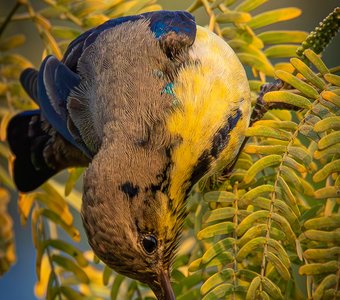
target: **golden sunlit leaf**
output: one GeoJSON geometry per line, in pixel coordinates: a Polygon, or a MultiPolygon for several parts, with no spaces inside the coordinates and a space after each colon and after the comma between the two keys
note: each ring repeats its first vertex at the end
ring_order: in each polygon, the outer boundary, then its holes
{"type": "Polygon", "coordinates": [[[265,12],[257,15],[253,17],[253,18],[248,24],[254,29],[262,27],[276,23],[292,19],[297,17],[301,14],[301,10],[297,8],[291,7],[289,8],[284,8],[265,12]]]}

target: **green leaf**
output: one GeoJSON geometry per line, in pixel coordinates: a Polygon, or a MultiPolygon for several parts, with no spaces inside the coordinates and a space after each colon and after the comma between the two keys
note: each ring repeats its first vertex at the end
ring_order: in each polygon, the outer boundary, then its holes
{"type": "Polygon", "coordinates": [[[247,13],[244,12],[230,11],[228,12],[227,12],[217,15],[216,20],[219,23],[245,23],[251,20],[251,15],[247,13]]]}
{"type": "Polygon", "coordinates": [[[333,173],[340,172],[340,159],[339,159],[329,163],[324,166],[313,175],[313,181],[316,182],[320,182],[324,180],[330,175],[333,173]]]}
{"type": "Polygon", "coordinates": [[[265,300],[270,300],[271,299],[269,295],[264,291],[262,290],[263,291],[259,291],[260,299],[265,300]]]}
{"type": "Polygon", "coordinates": [[[285,121],[279,120],[281,121],[271,120],[260,120],[255,123],[256,125],[254,126],[265,126],[273,128],[295,131],[297,129],[297,125],[295,122],[289,121],[285,121]]]}
{"type": "Polygon", "coordinates": [[[269,61],[265,60],[257,55],[246,53],[241,52],[236,54],[242,63],[250,66],[264,73],[269,76],[274,76],[274,68],[269,61]]]}
{"type": "Polygon", "coordinates": [[[288,92],[284,91],[273,91],[267,93],[263,96],[263,100],[268,103],[284,103],[296,106],[296,107],[305,108],[310,108],[311,106],[311,102],[306,98],[302,96],[288,92]]]}
{"type": "Polygon", "coordinates": [[[235,7],[236,12],[237,11],[248,12],[253,10],[265,3],[269,1],[267,0],[245,0],[235,7]]]}
{"type": "Polygon", "coordinates": [[[340,88],[340,76],[334,74],[330,74],[331,73],[327,74],[324,74],[324,77],[326,81],[336,86],[339,86],[340,88]]]}
{"type": "Polygon", "coordinates": [[[284,160],[284,165],[285,165],[297,171],[298,172],[302,173],[306,173],[307,171],[306,167],[303,165],[297,162],[295,159],[288,156],[286,156],[284,160]]]}
{"type": "Polygon", "coordinates": [[[113,272],[111,268],[106,265],[105,265],[103,273],[103,283],[106,287],[109,283],[109,280],[113,272]]]}
{"type": "Polygon", "coordinates": [[[125,276],[118,274],[117,274],[113,282],[111,290],[111,300],[117,300],[117,298],[121,284],[122,284],[125,278],[125,276]]]}
{"type": "Polygon", "coordinates": [[[270,155],[263,157],[254,163],[252,167],[247,171],[244,177],[244,182],[247,184],[251,182],[256,176],[258,173],[267,168],[272,168],[278,166],[281,162],[282,158],[281,155],[272,154],[274,155],[270,155]]]}
{"type": "MultiPolygon", "coordinates": [[[[312,109],[313,113],[319,117],[319,119],[325,119],[325,118],[334,116],[334,114],[325,106],[320,102],[321,103],[314,104],[312,109]]],[[[322,96],[322,93],[321,94],[322,96]]],[[[309,121],[309,118],[308,119],[309,121]]]]}
{"type": "Polygon", "coordinates": [[[327,101],[331,103],[332,103],[338,107],[340,107],[340,96],[339,96],[336,94],[330,91],[323,91],[321,94],[322,98],[327,101]]]}
{"type": "Polygon", "coordinates": [[[65,299],[72,300],[80,300],[84,299],[84,295],[77,291],[76,291],[70,287],[61,285],[63,286],[60,286],[60,290],[62,294],[67,298],[65,299]]]}
{"type": "Polygon", "coordinates": [[[223,267],[231,263],[235,260],[234,255],[230,252],[226,251],[219,254],[219,255],[215,257],[205,265],[206,268],[211,267],[223,267]]]}
{"type": "Polygon", "coordinates": [[[203,197],[206,202],[212,202],[227,203],[232,204],[236,199],[236,195],[230,192],[222,191],[211,191],[213,192],[208,192],[204,194],[204,197],[203,197]]]}
{"type": "Polygon", "coordinates": [[[328,186],[330,187],[325,187],[315,191],[315,198],[318,199],[335,198],[336,198],[340,197],[340,187],[338,186],[328,186]]]}
{"type": "Polygon", "coordinates": [[[53,222],[59,225],[64,229],[66,233],[70,235],[70,236],[73,240],[78,241],[80,240],[80,234],[78,230],[75,227],[71,226],[70,226],[64,222],[59,215],[55,213],[55,212],[48,209],[40,209],[38,213],[48,218],[49,219],[53,222]]]}
{"type": "Polygon", "coordinates": [[[54,254],[52,256],[52,261],[59,265],[60,266],[64,269],[73,273],[80,282],[84,284],[88,284],[90,282],[89,278],[85,272],[85,271],[80,268],[74,261],[66,257],[60,255],[54,254]]]}
{"type": "Polygon", "coordinates": [[[268,252],[266,256],[268,260],[269,261],[270,261],[280,275],[284,280],[288,280],[291,278],[289,270],[286,267],[282,262],[274,253],[270,252],[268,252]]]}
{"type": "Polygon", "coordinates": [[[35,193],[35,199],[37,200],[60,217],[66,225],[71,226],[73,222],[73,217],[65,200],[58,192],[58,191],[54,189],[53,185],[49,182],[47,182],[41,187],[45,192],[43,193],[39,192],[35,193]]]}
{"type": "Polygon", "coordinates": [[[307,150],[307,149],[302,146],[298,147],[294,146],[290,146],[288,150],[289,155],[293,156],[293,157],[298,159],[304,163],[304,165],[308,167],[312,162],[312,158],[310,154],[307,150]]]}
{"type": "Polygon", "coordinates": [[[44,241],[43,246],[44,250],[47,247],[52,247],[61,251],[68,254],[74,258],[81,267],[85,267],[89,264],[87,260],[84,256],[82,252],[73,245],[66,242],[62,240],[56,239],[50,239],[44,241]]]}
{"type": "Polygon", "coordinates": [[[286,218],[285,218],[279,214],[273,212],[271,218],[278,224],[279,224],[282,229],[282,231],[286,234],[287,238],[291,245],[295,246],[296,236],[289,223],[286,218]]]}
{"type": "Polygon", "coordinates": [[[317,142],[319,139],[319,135],[313,130],[313,126],[305,124],[299,127],[299,132],[303,135],[307,137],[313,141],[317,142]]]}
{"type": "Polygon", "coordinates": [[[225,269],[220,272],[216,273],[212,276],[207,279],[201,287],[201,289],[200,290],[202,295],[204,295],[210,291],[212,289],[221,283],[229,281],[234,275],[234,270],[229,268],[225,269]]]}
{"type": "Polygon", "coordinates": [[[275,191],[275,189],[273,185],[267,185],[262,185],[254,188],[250,190],[243,195],[240,200],[241,204],[245,206],[251,204],[251,201],[256,198],[262,196],[268,195],[273,192],[275,191]]]}
{"type": "Polygon", "coordinates": [[[300,214],[300,212],[297,206],[296,199],[296,198],[292,192],[290,187],[283,177],[282,176],[278,176],[277,178],[279,186],[283,189],[284,193],[285,196],[286,194],[286,199],[287,199],[289,204],[293,211],[294,211],[295,215],[299,216],[300,214]]]}
{"type": "MultiPolygon", "coordinates": [[[[306,124],[314,126],[317,122],[321,120],[321,118],[320,117],[313,114],[310,114],[306,116],[305,119],[306,124]]],[[[316,104],[319,105],[321,104],[316,104]]]]}
{"type": "Polygon", "coordinates": [[[301,14],[301,10],[297,8],[291,7],[289,8],[285,8],[269,11],[257,15],[247,24],[250,26],[255,29],[259,28],[276,23],[292,19],[297,17],[301,14]]]}
{"type": "Polygon", "coordinates": [[[340,215],[337,215],[333,214],[333,215],[325,217],[321,217],[315,218],[308,220],[304,223],[304,227],[307,229],[324,229],[322,228],[335,229],[340,228],[340,215]]]}
{"type": "Polygon", "coordinates": [[[331,288],[337,285],[337,275],[335,274],[331,274],[327,276],[322,280],[322,281],[317,287],[314,293],[313,297],[315,300],[319,300],[323,299],[324,293],[331,288]]]}
{"type": "Polygon", "coordinates": [[[191,262],[189,266],[188,267],[188,271],[190,272],[194,272],[198,270],[202,267],[202,258],[199,258],[191,262]]]}
{"type": "Polygon", "coordinates": [[[261,87],[264,83],[262,81],[256,80],[249,80],[249,85],[251,90],[256,92],[260,92],[261,87]]]}
{"type": "Polygon", "coordinates": [[[285,166],[281,166],[280,171],[281,171],[281,175],[284,180],[289,183],[291,183],[291,186],[295,188],[297,190],[301,192],[304,191],[304,188],[300,180],[300,176],[298,176],[294,170],[290,168],[285,166]]]}
{"type": "Polygon", "coordinates": [[[219,241],[213,245],[209,248],[207,250],[203,255],[202,258],[202,263],[205,264],[212,260],[213,258],[217,256],[221,253],[228,250],[232,249],[235,242],[234,238],[226,238],[219,241]]]}
{"type": "Polygon", "coordinates": [[[229,295],[233,292],[234,288],[234,285],[227,283],[219,285],[215,288],[205,296],[201,299],[204,300],[215,300],[223,298],[228,295],[229,295]]]}
{"type": "Polygon", "coordinates": [[[247,300],[255,300],[257,297],[257,290],[259,289],[261,282],[261,277],[259,276],[257,277],[256,277],[252,280],[247,292],[246,299],[247,300]]]}
{"type": "Polygon", "coordinates": [[[304,232],[304,236],[311,240],[323,242],[337,243],[340,239],[340,232],[336,231],[330,231],[332,232],[317,230],[311,229],[304,232]]]}
{"type": "Polygon", "coordinates": [[[320,121],[314,125],[314,131],[318,132],[322,132],[332,130],[330,129],[336,130],[340,130],[340,118],[339,116],[335,116],[333,117],[329,117],[320,121]]]}
{"type": "Polygon", "coordinates": [[[69,196],[76,183],[79,178],[83,173],[84,172],[84,168],[73,168],[68,170],[70,174],[68,180],[66,181],[65,190],[65,196],[69,196]]]}
{"type": "Polygon", "coordinates": [[[281,154],[285,152],[286,151],[286,147],[282,145],[263,145],[251,144],[247,144],[244,149],[245,152],[249,154],[266,154],[264,155],[273,154],[281,154]]]}
{"type": "Polygon", "coordinates": [[[276,299],[283,300],[284,298],[279,287],[272,282],[269,278],[265,277],[263,277],[262,280],[262,285],[264,290],[271,298],[272,299],[276,299]]]}
{"type": "Polygon", "coordinates": [[[235,215],[235,208],[231,207],[226,207],[222,208],[218,208],[211,211],[209,211],[204,215],[203,220],[204,223],[215,222],[215,221],[224,220],[231,218],[235,215]]]}
{"type": "Polygon", "coordinates": [[[314,152],[314,158],[319,160],[322,159],[328,159],[329,157],[333,158],[333,156],[339,153],[339,151],[338,144],[336,143],[320,151],[318,150],[314,152]]]}
{"type": "Polygon", "coordinates": [[[316,53],[309,49],[306,49],[303,54],[307,57],[310,62],[319,70],[322,75],[329,73],[329,71],[328,69],[321,59],[316,53]]]}
{"type": "MultiPolygon", "coordinates": [[[[262,197],[257,198],[253,200],[253,205],[256,207],[268,210],[270,210],[271,205],[274,205],[275,209],[279,211],[281,216],[287,219],[289,223],[290,224],[294,227],[294,231],[297,232],[301,229],[300,228],[298,220],[292,209],[288,206],[288,204],[283,201],[278,199],[272,200],[267,199],[262,197]]],[[[279,239],[281,238],[276,238],[279,239]]]]}
{"type": "Polygon", "coordinates": [[[239,269],[237,272],[237,277],[242,280],[248,282],[250,282],[256,277],[260,275],[258,273],[248,269],[239,269]]]}
{"type": "Polygon", "coordinates": [[[238,226],[236,230],[237,235],[240,236],[241,236],[248,230],[256,224],[262,219],[266,219],[270,216],[270,212],[265,210],[260,210],[254,212],[242,220],[238,226]]]}
{"type": "Polygon", "coordinates": [[[291,262],[286,251],[281,244],[277,241],[271,238],[267,241],[268,243],[268,250],[269,252],[273,252],[276,256],[278,256],[281,261],[283,262],[287,269],[289,269],[291,265],[291,262]]]}
{"type": "Polygon", "coordinates": [[[322,90],[325,88],[325,82],[312,71],[304,62],[297,58],[292,58],[290,61],[291,63],[304,77],[318,88],[322,90]]]}
{"type": "MultiPolygon", "coordinates": [[[[245,233],[238,241],[238,247],[242,247],[251,240],[257,237],[265,237],[267,233],[267,229],[268,229],[266,224],[258,224],[253,226],[248,230],[245,233]]],[[[270,236],[275,239],[278,240],[284,241],[286,237],[286,235],[281,230],[271,226],[270,231],[270,236]]]]}
{"type": "Polygon", "coordinates": [[[323,249],[307,249],[304,253],[305,258],[309,260],[324,260],[328,261],[332,260],[336,260],[340,254],[340,247],[331,247],[333,248],[323,249]]]}
{"type": "Polygon", "coordinates": [[[338,263],[335,259],[335,261],[331,261],[322,263],[313,263],[301,266],[299,270],[299,274],[302,275],[317,275],[325,273],[336,273],[338,270],[338,263]]]}
{"type": "Polygon", "coordinates": [[[272,138],[281,140],[286,141],[290,140],[291,136],[291,134],[283,130],[273,128],[266,126],[256,125],[256,122],[253,127],[248,128],[246,132],[246,136],[250,136],[263,137],[272,138]]]}
{"type": "Polygon", "coordinates": [[[197,238],[200,240],[213,237],[217,235],[222,235],[231,233],[234,229],[235,228],[235,224],[231,222],[222,222],[217,224],[211,225],[203,229],[197,234],[197,238]]]}
{"type": "Polygon", "coordinates": [[[300,91],[306,96],[313,99],[317,99],[319,97],[319,93],[311,86],[301,80],[295,76],[287,72],[279,70],[278,70],[274,73],[277,77],[291,85],[300,91]]]}
{"type": "MultiPolygon", "coordinates": [[[[196,299],[200,299],[201,295],[200,294],[199,289],[190,289],[189,291],[185,292],[182,294],[176,297],[177,300],[187,300],[196,299]]],[[[154,300],[154,298],[146,299],[144,300],[154,300]]],[[[193,277],[192,275],[191,277],[193,277]]]]}
{"type": "MultiPolygon", "coordinates": [[[[301,31],[268,31],[258,34],[258,36],[265,44],[274,44],[293,43],[302,43],[308,35],[307,32],[301,31]]],[[[295,52],[294,55],[295,57],[295,52]]]]}
{"type": "Polygon", "coordinates": [[[269,58],[279,58],[292,57],[296,56],[296,52],[297,46],[293,45],[276,45],[274,46],[268,47],[264,52],[265,55],[269,58]]]}

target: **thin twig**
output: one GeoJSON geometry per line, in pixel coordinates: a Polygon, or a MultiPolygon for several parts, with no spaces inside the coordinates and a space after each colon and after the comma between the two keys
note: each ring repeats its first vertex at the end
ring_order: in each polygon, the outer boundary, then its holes
{"type": "Polygon", "coordinates": [[[3,33],[7,26],[10,22],[12,18],[15,13],[23,3],[21,1],[17,1],[16,3],[6,18],[2,24],[0,28],[0,38],[2,34],[3,33]]]}
{"type": "MultiPolygon", "coordinates": [[[[58,288],[58,299],[61,300],[62,300],[60,290],[61,282],[60,284],[59,279],[52,259],[52,255],[51,251],[49,247],[46,247],[46,250],[48,259],[51,269],[52,277],[53,275],[56,284],[58,288]]],[[[41,234],[44,242],[47,240],[45,224],[45,220],[42,218],[41,217],[42,230],[41,234]]]]}

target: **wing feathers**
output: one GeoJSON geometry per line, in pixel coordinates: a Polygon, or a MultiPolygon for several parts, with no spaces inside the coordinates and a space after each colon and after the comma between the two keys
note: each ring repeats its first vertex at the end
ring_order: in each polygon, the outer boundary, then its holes
{"type": "MultiPolygon", "coordinates": [[[[89,73],[89,78],[93,77],[91,66],[78,65],[81,57],[90,46],[96,41],[97,37],[107,30],[127,22],[134,22],[138,20],[146,20],[151,31],[159,42],[160,47],[171,60],[194,43],[196,35],[196,26],[194,18],[191,14],[183,11],[159,11],[110,20],[103,24],[82,34],[70,44],[61,62],[52,56],[46,57],[41,66],[39,72],[33,69],[28,69],[23,72],[20,79],[25,89],[32,99],[39,103],[43,117],[69,142],[90,157],[99,150],[100,140],[96,133],[92,123],[91,112],[88,101],[87,91],[82,89],[87,83],[77,74],[82,70],[82,75],[89,73]]],[[[97,55],[89,50],[85,55],[97,55]]]]}
{"type": "Polygon", "coordinates": [[[71,134],[68,128],[67,123],[68,114],[66,104],[67,106],[67,98],[71,90],[77,86],[80,82],[79,76],[70,70],[53,56],[47,56],[43,62],[38,75],[38,96],[41,110],[43,115],[54,128],[68,141],[73,145],[85,153],[87,156],[92,157],[92,156],[86,147],[82,144],[75,141],[75,137],[71,134]]]}
{"type": "Polygon", "coordinates": [[[38,104],[38,98],[37,85],[38,71],[29,67],[22,72],[20,76],[20,80],[21,84],[29,96],[38,104]]]}

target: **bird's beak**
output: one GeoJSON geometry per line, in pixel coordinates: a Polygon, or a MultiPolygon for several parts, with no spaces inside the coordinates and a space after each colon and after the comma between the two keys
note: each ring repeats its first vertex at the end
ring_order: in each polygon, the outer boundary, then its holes
{"type": "Polygon", "coordinates": [[[168,271],[164,271],[162,270],[159,275],[159,280],[161,288],[163,292],[163,297],[165,297],[161,299],[165,300],[176,300],[175,295],[171,286],[169,273],[168,271]]]}

